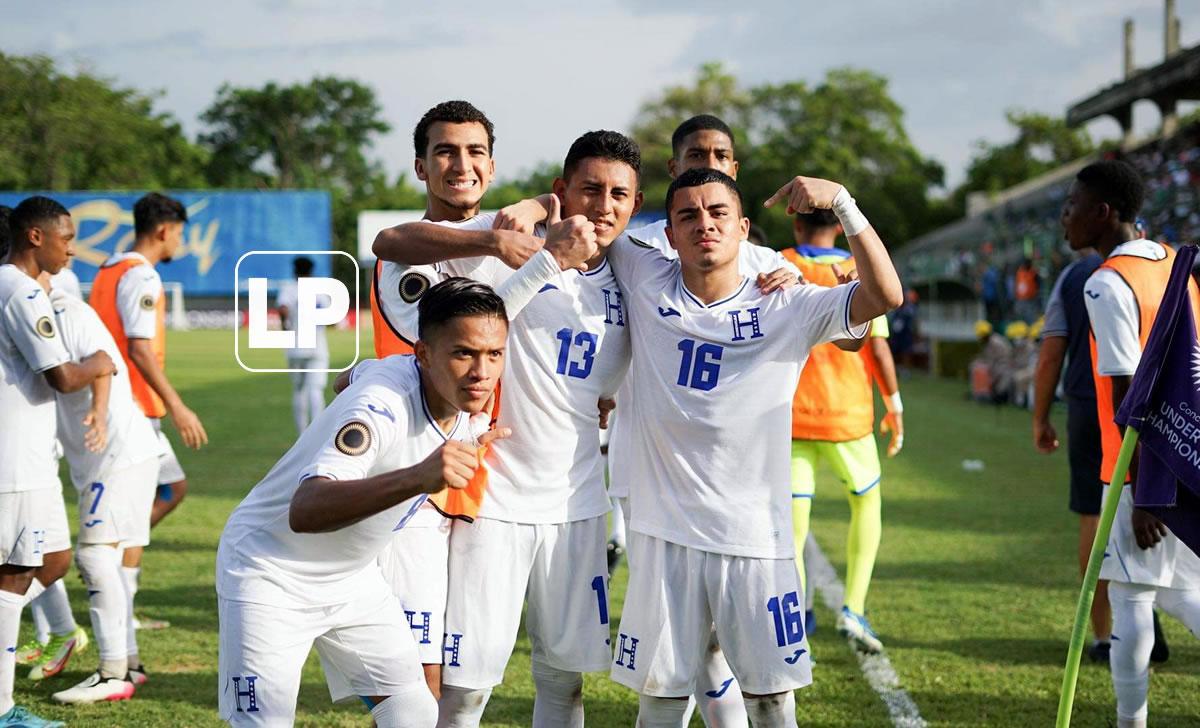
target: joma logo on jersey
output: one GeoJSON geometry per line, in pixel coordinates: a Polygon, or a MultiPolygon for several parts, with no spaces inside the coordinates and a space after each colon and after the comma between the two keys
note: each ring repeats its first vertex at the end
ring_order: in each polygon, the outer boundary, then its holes
{"type": "Polygon", "coordinates": [[[255,683],[259,676],[248,675],[246,676],[232,676],[231,678],[233,693],[235,702],[236,712],[258,712],[255,683]],[[245,700],[245,705],[243,705],[243,697],[245,700]],[[243,681],[245,684],[244,689],[242,685],[243,681]]]}
{"type": "MultiPolygon", "coordinates": [[[[241,270],[244,263],[251,272],[277,269],[277,263],[264,256],[345,256],[351,261],[355,272],[354,303],[358,301],[358,265],[353,256],[341,251],[251,251],[241,256],[235,266],[235,291],[247,291],[247,311],[248,347],[252,349],[315,350],[319,328],[338,324],[349,315],[352,298],[348,289],[339,279],[324,277],[302,277],[296,280],[296,310],[289,317],[294,322],[292,330],[272,330],[268,327],[270,278],[249,273],[243,279],[241,270]]],[[[317,366],[293,368],[255,368],[245,365],[240,356],[240,337],[235,330],[235,357],[244,370],[254,372],[341,372],[357,363],[359,347],[358,316],[354,316],[355,338],[355,357],[344,368],[330,369],[328,364],[318,362],[317,366]]],[[[241,297],[239,292],[235,297],[235,320],[241,325],[240,313],[241,297]]]]}
{"type": "Polygon", "coordinates": [[[744,310],[735,310],[729,312],[734,335],[731,340],[735,342],[750,339],[760,338],[764,336],[760,326],[759,307],[744,310]],[[750,333],[749,338],[745,334],[747,329],[750,333]]]}

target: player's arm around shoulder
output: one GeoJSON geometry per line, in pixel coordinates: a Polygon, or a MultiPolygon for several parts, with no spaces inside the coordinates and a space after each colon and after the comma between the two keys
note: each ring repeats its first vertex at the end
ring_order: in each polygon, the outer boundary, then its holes
{"type": "Polygon", "coordinates": [[[431,264],[466,258],[496,257],[512,268],[519,268],[542,247],[542,240],[531,233],[492,227],[497,217],[492,215],[480,215],[462,222],[436,222],[420,221],[403,224],[382,230],[377,236],[371,249],[380,260],[412,265],[431,264]]]}
{"type": "Polygon", "coordinates": [[[850,305],[850,325],[856,327],[866,323],[899,307],[903,302],[903,287],[882,241],[845,187],[834,181],[808,177],[797,176],[780,188],[764,205],[769,207],[786,200],[788,213],[805,212],[815,209],[831,209],[841,223],[855,260],[859,286],[853,294],[850,305]]]}

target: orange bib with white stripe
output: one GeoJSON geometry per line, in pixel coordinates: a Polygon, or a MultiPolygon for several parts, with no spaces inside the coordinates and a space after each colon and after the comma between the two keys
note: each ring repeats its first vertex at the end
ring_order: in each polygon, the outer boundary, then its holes
{"type": "MultiPolygon", "coordinates": [[[[802,372],[792,403],[792,438],[798,440],[845,442],[859,439],[872,433],[874,425],[873,392],[865,358],[861,352],[845,352],[830,342],[813,347],[802,372]]],[[[846,273],[854,268],[854,260],[843,251],[806,246],[782,251],[785,257],[799,268],[808,284],[832,287],[839,284],[831,265],[836,264],[846,273]]]]}
{"type": "MultiPolygon", "coordinates": [[[[1164,259],[1155,261],[1132,255],[1120,255],[1108,258],[1099,266],[1116,272],[1133,292],[1139,312],[1139,328],[1138,333],[1140,348],[1144,351],[1170,277],[1172,265],[1176,254],[1169,246],[1162,245],[1167,254],[1164,259]]],[[[1102,455],[1101,480],[1106,483],[1111,482],[1122,440],[1121,432],[1115,421],[1115,410],[1112,392],[1112,377],[1099,375],[1097,365],[1097,345],[1094,332],[1090,332],[1089,337],[1097,401],[1097,409],[1101,433],[1102,455]]],[[[1195,322],[1200,322],[1200,290],[1193,278],[1189,283],[1189,297],[1195,322]]]]}
{"type": "MultiPolygon", "coordinates": [[[[148,383],[130,358],[128,340],[121,317],[117,300],[118,285],[123,275],[132,268],[148,263],[139,257],[131,256],[100,268],[93,281],[89,301],[117,343],[129,375],[133,396],[147,417],[160,418],[166,414],[165,406],[161,398],[148,383]]],[[[165,368],[166,331],[165,326],[166,304],[165,292],[161,292],[154,303],[156,314],[156,327],[152,345],[155,357],[160,369],[165,368]]]]}

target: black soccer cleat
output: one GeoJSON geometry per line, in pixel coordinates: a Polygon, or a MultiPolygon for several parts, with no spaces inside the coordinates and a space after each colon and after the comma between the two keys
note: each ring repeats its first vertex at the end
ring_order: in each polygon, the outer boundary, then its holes
{"type": "Polygon", "coordinates": [[[624,547],[613,538],[607,544],[607,562],[608,574],[611,577],[621,560],[625,551],[624,547]]]}

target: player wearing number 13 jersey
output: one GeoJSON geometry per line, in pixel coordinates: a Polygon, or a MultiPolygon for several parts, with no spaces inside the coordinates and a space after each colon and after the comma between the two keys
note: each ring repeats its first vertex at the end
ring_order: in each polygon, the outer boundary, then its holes
{"type": "Polygon", "coordinates": [[[334,701],[361,695],[371,706],[376,725],[433,727],[437,717],[436,701],[427,687],[409,623],[375,562],[378,553],[419,509],[427,494],[465,485],[478,467],[477,447],[504,433],[468,421],[468,415],[482,413],[503,368],[508,316],[502,301],[486,286],[459,278],[432,287],[422,300],[415,356],[393,355],[370,366],[315,419],[297,441],[231,515],[219,544],[216,569],[220,627],[220,717],[236,725],[279,725],[292,723],[303,662],[315,643],[334,701]]]}
{"type": "Polygon", "coordinates": [[[900,301],[900,285],[881,244],[840,184],[797,177],[768,202],[790,195],[789,210],[831,206],[848,219],[846,229],[860,261],[861,281],[836,287],[801,286],[764,296],[739,269],[738,246],[748,231],[735,181],[719,171],[696,168],[679,176],[667,191],[668,234],[680,260],[670,261],[658,250],[624,239],[616,241],[609,258],[627,291],[633,356],[630,372],[628,467],[631,474],[630,578],[611,674],[615,680],[642,693],[640,723],[668,724],[687,707],[682,699],[693,692],[712,626],[746,698],[747,711],[754,726],[795,726],[793,690],[811,682],[811,668],[803,625],[803,598],[793,557],[788,468],[791,398],[808,352],[819,343],[865,335],[865,323],[900,301]]]}
{"type": "MultiPolygon", "coordinates": [[[[597,424],[599,398],[613,395],[630,359],[624,296],[604,256],[608,245],[622,231],[641,200],[637,185],[641,159],[636,144],[618,133],[601,131],[584,134],[571,146],[554,189],[566,219],[560,222],[551,214],[546,243],[522,268],[544,263],[547,275],[511,325],[509,362],[502,385],[498,425],[511,427],[514,437],[496,443],[486,457],[489,487],[475,522],[455,522],[450,541],[450,586],[447,603],[441,710],[444,725],[467,726],[479,723],[491,689],[501,682],[518,634],[523,604],[528,603],[526,625],[532,644],[532,670],[536,688],[534,726],[582,726],[582,673],[607,669],[610,660],[605,547],[607,503],[597,424]],[[573,257],[561,243],[564,230],[576,230],[585,243],[573,257]]],[[[438,255],[442,270],[501,286],[514,272],[485,246],[495,236],[493,216],[481,216],[464,224],[402,226],[402,255],[417,263],[425,249],[438,255]]]]}

